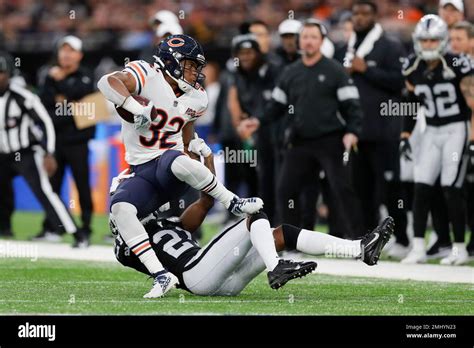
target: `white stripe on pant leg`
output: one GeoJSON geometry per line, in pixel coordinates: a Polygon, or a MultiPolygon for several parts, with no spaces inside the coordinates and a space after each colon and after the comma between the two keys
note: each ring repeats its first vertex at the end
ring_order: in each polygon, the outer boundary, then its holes
{"type": "Polygon", "coordinates": [[[52,189],[48,176],[43,166],[43,162],[44,152],[40,149],[34,149],[34,158],[38,173],[39,173],[41,189],[49,201],[59,218],[65,229],[67,233],[74,234],[77,230],[75,224],[71,217],[68,213],[64,205],[56,193],[52,189]]]}
{"type": "MultiPolygon", "coordinates": [[[[464,182],[467,172],[469,157],[468,153],[463,153],[463,154],[459,168],[460,173],[459,174],[457,179],[454,184],[455,188],[460,188],[463,186],[464,182]]],[[[469,136],[470,122],[466,121],[464,124],[465,126],[465,141],[464,145],[466,149],[469,143],[469,136]]]]}

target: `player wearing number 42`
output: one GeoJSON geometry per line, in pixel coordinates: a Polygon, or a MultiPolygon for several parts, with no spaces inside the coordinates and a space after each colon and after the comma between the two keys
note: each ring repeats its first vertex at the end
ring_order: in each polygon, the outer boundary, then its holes
{"type": "Polygon", "coordinates": [[[151,248],[149,238],[139,219],[146,216],[167,202],[182,196],[189,186],[205,192],[223,204],[228,210],[236,215],[256,212],[262,208],[263,202],[260,198],[243,199],[226,189],[209,169],[200,162],[190,158],[187,152],[189,147],[200,149],[199,154],[205,157],[211,152],[208,147],[200,146],[199,139],[193,139],[195,135],[193,121],[205,112],[208,102],[206,92],[201,86],[204,76],[201,71],[206,63],[202,48],[197,41],[187,35],[172,35],[165,39],[157,46],[153,62],[148,62],[141,60],[129,62],[123,70],[103,76],[98,83],[98,87],[107,99],[116,105],[123,120],[122,125],[122,136],[126,151],[125,159],[130,166],[131,173],[127,179],[120,183],[111,199],[111,215],[123,240],[154,278],[153,288],[145,297],[159,297],[163,295],[177,283],[176,277],[165,269],[151,248]]]}

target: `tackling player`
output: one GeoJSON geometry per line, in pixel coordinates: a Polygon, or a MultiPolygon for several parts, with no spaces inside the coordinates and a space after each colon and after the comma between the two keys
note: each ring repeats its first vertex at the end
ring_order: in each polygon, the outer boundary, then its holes
{"type": "MultiPolygon", "coordinates": [[[[278,259],[277,252],[285,250],[295,250],[312,255],[322,254],[347,257],[360,258],[368,265],[376,264],[383,248],[393,232],[394,224],[390,216],[373,231],[359,240],[346,240],[322,233],[307,230],[285,224],[272,229],[264,212],[259,212],[237,222],[213,238],[206,247],[200,248],[191,235],[198,228],[213,205],[213,198],[203,193],[200,199],[186,209],[179,219],[167,219],[160,220],[153,214],[142,220],[152,242],[152,248],[164,266],[179,278],[179,287],[197,295],[237,295],[259,274],[266,269],[269,283],[273,289],[278,289],[290,280],[306,275],[316,268],[316,262],[296,262],[278,259]],[[257,236],[272,234],[274,237],[258,243],[257,236]]],[[[111,223],[112,233],[117,234],[115,249],[117,259],[124,265],[135,269],[146,274],[150,274],[134,254],[127,252],[127,247],[115,230],[115,226],[111,223]]],[[[212,166],[213,158],[212,154],[204,159],[208,165],[212,166]]],[[[195,150],[191,147],[192,152],[200,152],[195,150]]]]}
{"type": "MultiPolygon", "coordinates": [[[[448,209],[448,213],[453,230],[454,240],[451,254],[441,260],[441,264],[458,265],[467,262],[468,256],[464,242],[466,220],[465,215],[465,203],[462,189],[468,164],[466,151],[469,139],[474,140],[474,134],[470,129],[469,121],[474,109],[474,96],[472,92],[474,84],[474,64],[468,56],[446,53],[448,41],[448,29],[446,23],[437,15],[426,15],[418,22],[413,35],[414,46],[416,55],[407,60],[403,73],[406,78],[406,84],[412,102],[421,101],[426,119],[426,129],[419,134],[420,138],[419,148],[414,157],[414,179],[415,183],[414,206],[414,233],[413,248],[402,263],[420,263],[426,260],[424,238],[433,186],[441,173],[441,184],[448,209]]],[[[411,147],[408,140],[416,122],[406,116],[400,144],[401,154],[407,158],[411,158],[411,147]]]]}
{"type": "Polygon", "coordinates": [[[160,297],[170,289],[178,280],[164,269],[152,249],[146,232],[139,220],[173,198],[180,197],[189,186],[207,193],[222,203],[228,210],[237,215],[256,212],[264,205],[260,198],[241,199],[225,188],[203,164],[190,158],[182,152],[194,136],[193,121],[205,112],[208,103],[206,93],[200,85],[205,76],[200,72],[206,63],[201,46],[197,41],[187,35],[173,35],[162,41],[157,48],[153,64],[142,61],[134,61],[127,64],[124,70],[103,76],[98,83],[98,87],[107,99],[134,115],[134,124],[122,121],[122,135],[126,151],[126,161],[130,164],[132,173],[129,178],[121,183],[111,200],[111,214],[124,241],[154,277],[154,286],[145,297],[160,297]],[[143,107],[131,95],[140,95],[151,101],[143,107]],[[157,118],[152,121],[150,113],[156,105],[157,118]]]}

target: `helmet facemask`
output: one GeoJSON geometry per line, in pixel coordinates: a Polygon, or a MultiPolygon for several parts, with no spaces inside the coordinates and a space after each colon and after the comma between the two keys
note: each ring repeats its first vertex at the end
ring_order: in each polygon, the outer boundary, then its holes
{"type": "Polygon", "coordinates": [[[173,80],[177,82],[179,88],[184,92],[188,92],[192,86],[192,88],[199,89],[204,82],[205,76],[202,72],[202,70],[206,64],[205,58],[202,56],[194,59],[175,51],[167,55],[167,59],[165,61],[154,55],[155,60],[158,64],[173,80]],[[185,78],[185,70],[196,70],[197,76],[195,82],[187,81],[185,78]],[[191,61],[196,62],[196,66],[191,65],[191,61]]]}
{"type": "Polygon", "coordinates": [[[430,61],[440,59],[445,54],[448,44],[449,36],[447,26],[443,20],[437,16],[433,15],[427,15],[418,23],[413,34],[414,49],[417,56],[426,61],[430,61]],[[438,46],[434,49],[424,49],[421,42],[423,40],[438,40],[439,42],[438,46]]]}

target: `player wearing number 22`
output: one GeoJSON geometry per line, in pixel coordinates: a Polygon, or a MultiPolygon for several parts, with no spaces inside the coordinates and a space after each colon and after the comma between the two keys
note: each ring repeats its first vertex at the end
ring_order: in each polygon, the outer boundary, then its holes
{"type": "Polygon", "coordinates": [[[264,204],[260,198],[241,199],[226,189],[216,178],[210,170],[200,162],[190,158],[187,153],[190,148],[204,156],[208,156],[209,149],[201,139],[194,139],[193,121],[205,112],[208,102],[206,92],[201,86],[204,76],[201,71],[206,62],[201,46],[197,41],[187,35],[174,35],[166,38],[156,48],[153,62],[133,61],[127,64],[124,70],[105,75],[98,81],[98,87],[107,99],[116,105],[122,118],[122,136],[126,151],[126,160],[130,165],[131,173],[120,183],[111,199],[111,218],[127,246],[139,259],[154,278],[153,288],[145,297],[161,297],[177,283],[177,278],[162,266],[151,247],[148,235],[139,220],[174,198],[178,198],[190,187],[203,191],[219,201],[235,215],[251,214],[260,210],[264,204]]]}
{"type": "MultiPolygon", "coordinates": [[[[448,41],[448,29],[446,23],[437,15],[425,15],[417,25],[413,35],[415,56],[407,60],[403,70],[406,80],[406,85],[412,102],[421,102],[426,122],[426,128],[422,131],[419,147],[413,154],[415,190],[414,201],[414,238],[412,250],[402,262],[407,263],[420,263],[426,260],[424,237],[433,187],[439,175],[454,236],[453,250],[449,256],[441,260],[441,264],[461,264],[467,262],[468,256],[464,243],[465,227],[465,205],[462,187],[464,183],[468,161],[467,146],[474,136],[469,122],[474,108],[474,68],[472,60],[467,56],[460,56],[446,53],[448,41]]],[[[411,160],[411,147],[408,138],[414,126],[414,121],[409,117],[405,117],[404,130],[401,135],[401,154],[411,160]]]]}

